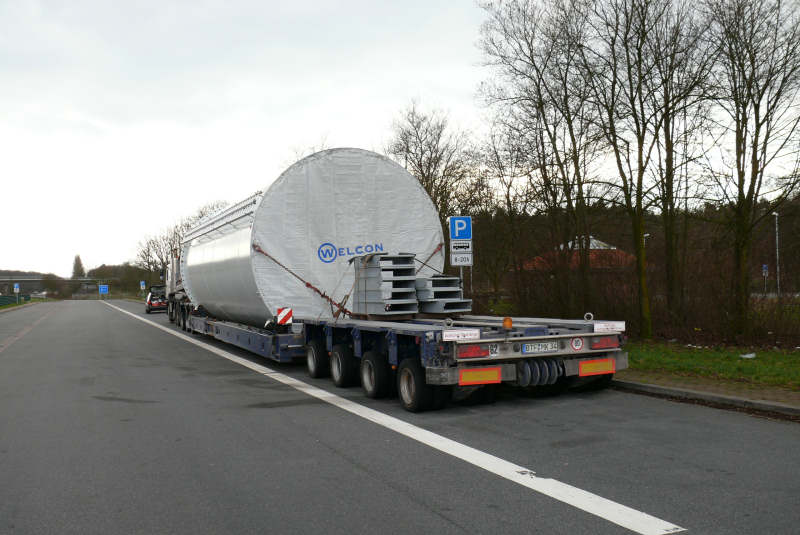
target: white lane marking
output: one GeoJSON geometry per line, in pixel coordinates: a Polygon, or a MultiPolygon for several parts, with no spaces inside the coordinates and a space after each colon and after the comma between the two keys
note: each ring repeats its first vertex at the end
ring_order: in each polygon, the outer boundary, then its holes
{"type": "Polygon", "coordinates": [[[224,358],[253,370],[302,392],[447,454],[521,485],[643,535],[659,535],[687,531],[676,525],[554,479],[537,477],[530,469],[517,465],[396,418],[346,399],[334,394],[245,359],[184,334],[139,316],[107,302],[103,301],[106,305],[224,358]]]}

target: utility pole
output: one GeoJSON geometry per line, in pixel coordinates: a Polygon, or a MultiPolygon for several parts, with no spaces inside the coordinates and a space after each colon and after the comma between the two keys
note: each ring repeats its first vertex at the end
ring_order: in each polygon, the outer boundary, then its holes
{"type": "Polygon", "coordinates": [[[779,214],[776,212],[771,213],[775,218],[775,232],[776,254],[776,270],[777,292],[777,296],[779,300],[781,293],[780,286],[780,273],[779,250],[779,227],[778,218],[779,214]]]}

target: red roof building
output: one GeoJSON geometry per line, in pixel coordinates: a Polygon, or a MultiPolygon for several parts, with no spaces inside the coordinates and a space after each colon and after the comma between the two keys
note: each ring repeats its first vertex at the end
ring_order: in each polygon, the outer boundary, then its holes
{"type": "MultiPolygon", "coordinates": [[[[615,270],[631,268],[635,265],[635,256],[590,236],[589,263],[590,270],[615,270]]],[[[560,251],[552,251],[527,261],[523,265],[523,270],[534,271],[553,271],[561,261],[560,251]]],[[[568,253],[569,270],[578,270],[580,263],[580,254],[573,242],[568,242],[565,247],[573,250],[568,253]]]]}

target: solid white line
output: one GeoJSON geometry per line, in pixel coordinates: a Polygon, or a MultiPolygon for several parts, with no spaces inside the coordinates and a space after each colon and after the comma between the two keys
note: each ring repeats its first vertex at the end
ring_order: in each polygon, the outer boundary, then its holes
{"type": "Polygon", "coordinates": [[[537,477],[533,471],[396,418],[346,399],[327,391],[237,356],[168,327],[161,325],[103,301],[108,306],[222,357],[260,373],[279,382],[428,446],[521,485],[643,535],[657,535],[681,532],[686,529],[554,479],[537,477]]]}

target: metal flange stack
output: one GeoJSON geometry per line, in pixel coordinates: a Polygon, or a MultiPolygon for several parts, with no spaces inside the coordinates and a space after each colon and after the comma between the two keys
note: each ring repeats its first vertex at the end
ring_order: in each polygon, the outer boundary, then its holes
{"type": "Polygon", "coordinates": [[[471,311],[471,299],[463,299],[463,292],[461,286],[461,281],[458,277],[444,276],[435,276],[416,279],[416,296],[419,303],[420,312],[431,314],[444,314],[465,313],[471,311]]]}
{"type": "Polygon", "coordinates": [[[414,255],[401,253],[394,255],[385,254],[361,256],[355,259],[355,293],[353,303],[353,314],[363,316],[401,316],[417,314],[418,310],[415,283],[416,279],[414,255]]]}

